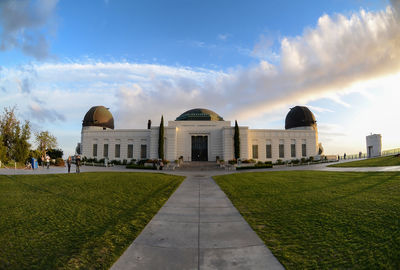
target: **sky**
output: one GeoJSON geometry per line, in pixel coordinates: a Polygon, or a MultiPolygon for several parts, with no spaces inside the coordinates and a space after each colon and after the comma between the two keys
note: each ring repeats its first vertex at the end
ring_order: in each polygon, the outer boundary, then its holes
{"type": "Polygon", "coordinates": [[[319,138],[327,154],[351,154],[366,151],[365,137],[372,133],[382,134],[383,149],[400,148],[400,88],[400,0],[263,1],[209,0],[130,1],[124,0],[0,0],[0,108],[16,106],[18,118],[31,121],[33,133],[48,130],[57,137],[59,146],[67,155],[72,154],[79,140],[83,117],[92,106],[103,105],[111,109],[117,129],[146,128],[148,118],[158,125],[162,114],[167,121],[172,121],[184,111],[194,108],[206,108],[215,111],[226,120],[238,120],[239,125],[257,129],[284,129],[286,113],[295,105],[308,106],[317,118],[319,138]]]}

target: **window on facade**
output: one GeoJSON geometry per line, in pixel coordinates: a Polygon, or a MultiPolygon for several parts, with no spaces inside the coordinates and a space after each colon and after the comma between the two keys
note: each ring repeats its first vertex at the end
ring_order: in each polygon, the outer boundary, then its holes
{"type": "Polygon", "coordinates": [[[147,155],[147,145],[141,145],[141,159],[146,159],[147,155]]]}
{"type": "Polygon", "coordinates": [[[306,157],[307,153],[306,155],[306,143],[303,143],[302,146],[302,156],[305,157],[306,157]]]}
{"type": "Polygon", "coordinates": [[[282,141],[279,145],[279,158],[284,158],[284,145],[282,141]]]}
{"type": "Polygon", "coordinates": [[[252,155],[253,159],[258,159],[258,145],[252,145],[252,155]]]}
{"type": "Polygon", "coordinates": [[[133,158],[133,144],[128,144],[128,149],[127,158],[133,158]]]}
{"type": "Polygon", "coordinates": [[[93,144],[93,157],[97,157],[97,144],[93,144]]]}
{"type": "Polygon", "coordinates": [[[272,146],[271,144],[267,144],[266,147],[266,158],[272,158],[272,146]]]}
{"type": "Polygon", "coordinates": [[[103,155],[103,156],[107,158],[108,156],[108,144],[104,144],[103,155]]]}
{"type": "Polygon", "coordinates": [[[115,144],[115,156],[116,158],[120,158],[120,144],[115,144]]]}
{"type": "Polygon", "coordinates": [[[291,140],[291,157],[296,157],[296,142],[295,140],[291,140]]]}

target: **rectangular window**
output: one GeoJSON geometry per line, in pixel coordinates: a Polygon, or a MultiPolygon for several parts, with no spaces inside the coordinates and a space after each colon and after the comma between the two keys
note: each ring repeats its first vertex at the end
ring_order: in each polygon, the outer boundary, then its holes
{"type": "Polygon", "coordinates": [[[267,144],[266,147],[266,158],[272,158],[272,146],[271,144],[267,144]]]}
{"type": "Polygon", "coordinates": [[[302,156],[305,157],[307,156],[306,151],[306,145],[304,142],[302,145],[302,156]]]}
{"type": "Polygon", "coordinates": [[[97,144],[93,144],[93,157],[97,157],[97,144]]]}
{"type": "Polygon", "coordinates": [[[252,153],[253,159],[258,159],[258,145],[252,145],[252,153]]]}
{"type": "Polygon", "coordinates": [[[115,156],[116,158],[120,158],[120,144],[115,144],[115,156]]]}
{"type": "Polygon", "coordinates": [[[127,158],[133,158],[133,144],[128,144],[128,151],[127,158]]]}
{"type": "Polygon", "coordinates": [[[103,155],[106,159],[108,156],[108,144],[104,144],[103,155]]]}
{"type": "Polygon", "coordinates": [[[291,140],[291,157],[296,157],[296,142],[295,140],[291,140]]]}
{"type": "Polygon", "coordinates": [[[284,145],[283,140],[280,140],[279,149],[279,158],[284,158],[284,145]]]}
{"type": "Polygon", "coordinates": [[[146,159],[147,155],[147,145],[141,145],[141,159],[146,159]]]}

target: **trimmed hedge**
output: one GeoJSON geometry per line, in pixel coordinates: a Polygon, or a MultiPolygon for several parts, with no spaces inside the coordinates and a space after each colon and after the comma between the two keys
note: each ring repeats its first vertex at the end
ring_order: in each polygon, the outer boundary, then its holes
{"type": "Polygon", "coordinates": [[[263,164],[261,165],[260,163],[260,165],[245,167],[236,167],[236,170],[244,170],[259,169],[271,168],[274,166],[271,164],[263,164]]]}
{"type": "Polygon", "coordinates": [[[138,169],[151,170],[155,170],[158,168],[154,167],[150,167],[141,165],[134,164],[130,164],[132,165],[127,165],[126,168],[129,169],[138,169]]]}

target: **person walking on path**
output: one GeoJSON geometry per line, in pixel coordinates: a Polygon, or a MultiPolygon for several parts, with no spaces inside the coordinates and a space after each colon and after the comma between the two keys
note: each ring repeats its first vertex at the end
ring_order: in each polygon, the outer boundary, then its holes
{"type": "Polygon", "coordinates": [[[44,166],[45,160],[43,154],[41,157],[41,165],[43,169],[45,165],[44,166]]]}
{"type": "Polygon", "coordinates": [[[80,167],[81,159],[79,155],[76,157],[76,173],[80,173],[80,167]]]}
{"type": "Polygon", "coordinates": [[[68,172],[69,174],[70,172],[71,167],[72,159],[70,155],[67,160],[67,164],[68,172]]]}
{"type": "Polygon", "coordinates": [[[50,159],[49,155],[46,155],[46,161],[47,169],[49,169],[50,163],[50,159]]]}

